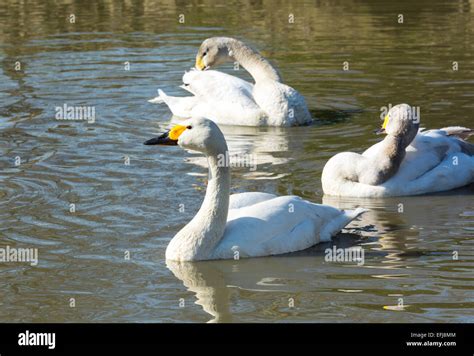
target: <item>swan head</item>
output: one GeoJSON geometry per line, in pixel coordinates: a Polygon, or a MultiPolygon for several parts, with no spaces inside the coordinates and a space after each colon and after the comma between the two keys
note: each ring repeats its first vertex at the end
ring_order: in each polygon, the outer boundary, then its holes
{"type": "Polygon", "coordinates": [[[196,56],[196,62],[195,67],[199,70],[205,70],[210,68],[232,60],[231,52],[228,47],[229,43],[233,41],[233,38],[223,37],[212,37],[203,41],[200,47],[196,56]]]}
{"type": "Polygon", "coordinates": [[[384,119],[384,122],[381,129],[376,132],[379,133],[384,133],[390,136],[399,137],[403,138],[408,144],[412,141],[418,132],[420,121],[419,115],[416,114],[411,106],[406,104],[398,104],[390,109],[384,119]]]}
{"type": "Polygon", "coordinates": [[[196,151],[201,152],[207,155],[215,155],[227,152],[227,145],[223,134],[219,127],[211,120],[204,118],[197,117],[186,120],[182,124],[176,125],[168,131],[157,137],[150,139],[143,144],[148,145],[178,145],[184,148],[196,151]]]}

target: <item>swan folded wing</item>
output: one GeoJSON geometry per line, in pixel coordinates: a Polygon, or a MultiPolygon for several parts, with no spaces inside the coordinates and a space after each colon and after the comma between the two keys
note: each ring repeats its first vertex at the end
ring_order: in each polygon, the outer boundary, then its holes
{"type": "Polygon", "coordinates": [[[253,88],[252,84],[241,79],[222,72],[209,70],[205,71],[191,71],[184,74],[183,79],[186,90],[194,94],[198,101],[196,105],[193,109],[192,115],[197,116],[206,117],[220,124],[236,124],[254,126],[260,126],[264,114],[260,107],[256,104],[252,94],[253,88]]]}
{"type": "Polygon", "coordinates": [[[413,195],[430,193],[450,190],[467,185],[474,181],[474,157],[467,154],[463,153],[462,144],[461,140],[448,134],[445,130],[430,130],[418,134],[413,142],[407,148],[406,156],[399,169],[396,175],[382,185],[390,192],[395,192],[399,195],[413,195]]]}
{"type": "Polygon", "coordinates": [[[223,238],[216,249],[216,258],[231,258],[235,251],[239,252],[240,257],[252,257],[279,254],[302,250],[320,242],[320,234],[327,224],[344,213],[337,209],[329,206],[314,204],[295,196],[285,196],[263,201],[245,208],[231,210],[223,238]]]}
{"type": "Polygon", "coordinates": [[[418,178],[411,181],[397,181],[396,176],[384,184],[389,190],[394,186],[398,187],[399,195],[415,195],[438,192],[446,191],[462,187],[474,182],[474,157],[465,154],[461,152],[456,152],[450,154],[432,169],[426,172],[418,178]]]}
{"type": "Polygon", "coordinates": [[[264,201],[272,199],[277,197],[276,195],[267,193],[257,192],[246,192],[244,193],[233,194],[230,196],[229,207],[230,210],[237,209],[250,206],[264,201]]]}
{"type": "Polygon", "coordinates": [[[404,184],[420,177],[434,168],[442,162],[450,151],[449,143],[433,139],[429,136],[419,135],[406,150],[406,155],[399,168],[397,173],[388,182],[393,181],[394,185],[396,183],[400,184],[402,190],[404,184]]]}
{"type": "Polygon", "coordinates": [[[465,127],[457,126],[453,126],[449,127],[441,128],[440,130],[445,132],[449,136],[454,136],[459,138],[463,140],[467,140],[470,136],[474,135],[474,130],[465,127]]]}
{"type": "Polygon", "coordinates": [[[462,152],[474,157],[474,145],[466,141],[469,137],[474,135],[474,130],[465,127],[457,126],[453,126],[451,127],[447,127],[440,129],[440,130],[445,132],[448,136],[455,139],[460,146],[462,152]]]}
{"type": "Polygon", "coordinates": [[[406,148],[406,155],[395,177],[401,183],[411,181],[419,178],[439,165],[450,155],[456,152],[461,152],[461,147],[457,138],[451,137],[441,130],[430,130],[419,133],[410,145],[406,148]]]}
{"type": "Polygon", "coordinates": [[[193,70],[183,74],[183,83],[187,90],[197,96],[205,97],[209,97],[213,100],[217,100],[225,98],[230,98],[239,96],[252,97],[253,84],[234,76],[221,72],[212,70],[202,71],[193,70]]]}

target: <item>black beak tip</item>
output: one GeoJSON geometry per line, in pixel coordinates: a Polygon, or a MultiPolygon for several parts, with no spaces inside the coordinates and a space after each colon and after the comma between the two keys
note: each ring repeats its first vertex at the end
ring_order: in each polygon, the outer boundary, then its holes
{"type": "Polygon", "coordinates": [[[167,132],[159,136],[148,140],[144,142],[144,145],[160,145],[175,146],[178,144],[177,140],[173,140],[169,138],[168,134],[170,134],[167,132]]]}
{"type": "Polygon", "coordinates": [[[151,139],[150,139],[144,142],[144,145],[154,145],[158,144],[158,138],[153,138],[151,139]]]}

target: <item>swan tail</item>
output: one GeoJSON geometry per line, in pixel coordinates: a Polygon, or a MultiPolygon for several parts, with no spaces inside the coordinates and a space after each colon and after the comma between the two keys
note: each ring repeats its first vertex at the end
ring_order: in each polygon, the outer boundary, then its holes
{"type": "Polygon", "coordinates": [[[474,135],[474,130],[473,130],[469,128],[458,126],[453,126],[451,127],[447,127],[440,129],[443,131],[449,136],[454,136],[459,138],[463,140],[467,140],[470,136],[474,135]]]}
{"type": "Polygon", "coordinates": [[[174,115],[180,117],[191,117],[193,108],[197,105],[197,98],[193,96],[180,97],[169,96],[159,88],[158,93],[159,95],[155,98],[148,101],[154,103],[165,103],[174,115]]]}
{"type": "Polygon", "coordinates": [[[165,99],[166,95],[161,89],[158,89],[158,96],[152,99],[151,99],[147,101],[151,103],[158,104],[165,103],[164,97],[165,99]]]}
{"type": "Polygon", "coordinates": [[[333,236],[340,232],[342,229],[352,221],[357,218],[364,213],[368,211],[368,209],[358,208],[354,210],[345,210],[341,211],[341,214],[327,224],[321,232],[321,242],[329,241],[331,238],[333,236]]]}
{"type": "Polygon", "coordinates": [[[474,130],[465,127],[457,126],[450,127],[446,127],[441,129],[443,131],[449,136],[458,138],[461,149],[461,153],[462,152],[471,156],[474,156],[474,144],[467,142],[470,136],[474,136],[474,130]]]}

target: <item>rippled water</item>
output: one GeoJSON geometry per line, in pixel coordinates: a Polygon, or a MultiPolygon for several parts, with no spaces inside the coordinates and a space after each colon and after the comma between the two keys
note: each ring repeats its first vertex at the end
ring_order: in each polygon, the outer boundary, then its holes
{"type": "MultiPolygon", "coordinates": [[[[359,152],[380,139],[371,133],[379,124],[380,106],[408,102],[421,107],[422,123],[428,128],[455,125],[474,126],[474,1],[321,1],[103,1],[94,5],[80,0],[28,2],[3,0],[0,6],[0,223],[1,246],[39,248],[39,263],[35,268],[25,263],[1,263],[0,315],[2,321],[183,322],[227,321],[244,322],[286,321],[345,322],[474,321],[474,187],[468,187],[448,194],[394,199],[342,200],[323,197],[320,178],[324,163],[335,153],[348,150],[359,152]],[[159,87],[171,94],[185,95],[178,86],[184,71],[192,66],[196,50],[203,39],[216,35],[236,36],[256,46],[278,66],[286,82],[305,95],[316,122],[313,126],[287,129],[222,127],[232,152],[256,156],[259,169],[238,168],[233,171],[232,191],[263,191],[281,194],[296,194],[310,200],[342,207],[363,206],[372,210],[334,241],[335,246],[364,246],[365,265],[324,262],[326,244],[289,256],[233,261],[202,262],[179,265],[165,262],[164,251],[170,239],[196,212],[202,202],[207,176],[203,159],[179,149],[142,146],[142,142],[169,126],[171,115],[166,107],[147,103],[159,87]],[[55,107],[66,105],[92,105],[96,111],[95,123],[55,120],[55,107]],[[452,71],[453,60],[459,63],[459,71],[452,71]],[[70,14],[77,16],[74,25],[68,21],[70,14]],[[180,13],[185,15],[185,24],[178,23],[180,13]],[[397,23],[399,13],[404,16],[404,24],[397,23]],[[288,24],[289,14],[294,14],[294,23],[288,24]],[[351,70],[342,71],[345,60],[351,70]]],[[[224,66],[224,70],[248,79],[248,74],[224,66]]]]}

